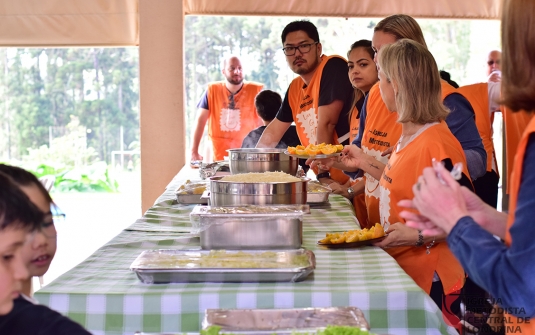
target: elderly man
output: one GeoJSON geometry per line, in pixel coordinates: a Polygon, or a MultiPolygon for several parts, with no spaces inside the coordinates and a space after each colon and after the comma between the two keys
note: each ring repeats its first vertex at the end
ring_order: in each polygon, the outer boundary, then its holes
{"type": "MultiPolygon", "coordinates": [[[[284,54],[291,70],[299,76],[292,81],[287,91],[282,105],[275,119],[268,125],[258,143],[257,147],[275,147],[292,123],[295,122],[299,139],[303,145],[322,143],[333,143],[348,144],[349,132],[348,114],[352,106],[352,97],[353,89],[347,75],[347,61],[339,56],[327,56],[322,54],[322,49],[317,28],[310,21],[293,21],[284,28],[281,36],[284,54]]],[[[330,173],[326,170],[316,170],[317,178],[323,183],[331,183],[335,181],[343,184],[350,179],[337,169],[331,169],[330,173]]]]}
{"type": "Polygon", "coordinates": [[[501,52],[497,50],[493,50],[488,53],[487,67],[487,71],[488,81],[491,82],[499,82],[501,79],[501,69],[500,65],[501,59],[501,52]]]}
{"type": "Polygon", "coordinates": [[[242,141],[250,131],[262,125],[262,121],[257,114],[254,103],[255,96],[264,88],[262,84],[251,82],[244,82],[242,66],[238,57],[232,56],[223,59],[222,70],[225,80],[208,84],[207,88],[197,106],[198,114],[192,140],[191,161],[204,160],[198,151],[200,141],[202,137],[207,120],[208,122],[208,134],[213,146],[213,160],[223,160],[227,149],[240,148],[242,141]]]}

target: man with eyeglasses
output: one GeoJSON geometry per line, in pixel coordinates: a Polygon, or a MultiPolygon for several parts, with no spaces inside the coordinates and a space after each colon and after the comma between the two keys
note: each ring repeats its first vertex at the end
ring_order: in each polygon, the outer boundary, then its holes
{"type": "Polygon", "coordinates": [[[240,148],[242,141],[249,132],[263,124],[256,111],[254,103],[255,96],[263,89],[263,84],[252,82],[244,82],[242,65],[238,57],[231,56],[224,59],[222,63],[222,70],[225,80],[208,84],[207,88],[197,106],[198,112],[192,143],[191,154],[191,161],[202,161],[203,157],[198,151],[200,142],[203,135],[205,125],[208,120],[208,134],[212,143],[213,153],[212,161],[223,160],[227,154],[226,149],[240,148]]]}
{"type": "Polygon", "coordinates": [[[501,69],[500,65],[501,59],[501,52],[497,50],[493,50],[488,54],[487,67],[487,71],[488,81],[491,82],[499,82],[501,79],[501,69]]]}
{"type": "MultiPolygon", "coordinates": [[[[311,22],[302,20],[289,23],[284,29],[281,36],[283,47],[283,51],[290,69],[299,76],[292,81],[287,91],[282,105],[275,119],[268,125],[259,141],[257,147],[264,148],[275,147],[291,124],[295,122],[298,135],[302,145],[325,143],[338,144],[349,144],[349,129],[348,114],[352,105],[352,97],[353,89],[347,75],[347,61],[339,56],[327,56],[322,54],[322,47],[317,29],[311,22]]],[[[330,171],[315,170],[318,179],[323,183],[329,184],[335,181],[342,184],[348,181],[348,177],[339,170],[331,169],[330,171]]]]}

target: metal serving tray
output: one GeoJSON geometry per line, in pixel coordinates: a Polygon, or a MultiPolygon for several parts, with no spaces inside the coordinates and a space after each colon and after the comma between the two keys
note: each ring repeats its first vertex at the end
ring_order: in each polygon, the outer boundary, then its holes
{"type": "Polygon", "coordinates": [[[318,193],[320,192],[316,192],[314,193],[308,193],[307,196],[307,203],[311,204],[324,203],[328,202],[329,200],[329,196],[330,192],[326,192],[318,193]]]}
{"type": "Polygon", "coordinates": [[[202,198],[203,193],[209,188],[209,184],[205,181],[190,181],[188,180],[178,188],[175,192],[176,198],[178,203],[185,204],[207,204],[208,202],[207,198],[202,198]],[[193,193],[199,191],[204,185],[204,191],[199,193],[193,193]]]}
{"type": "Polygon", "coordinates": [[[135,272],[140,280],[145,284],[163,283],[208,282],[295,282],[304,280],[315,268],[315,254],[307,249],[289,250],[253,250],[245,252],[235,251],[227,251],[225,255],[230,255],[228,259],[232,258],[232,255],[240,254],[244,257],[239,259],[239,264],[249,267],[223,267],[233,261],[225,261],[222,256],[219,266],[207,265],[206,266],[196,263],[201,257],[209,255],[212,251],[200,250],[179,250],[163,249],[161,250],[149,250],[142,252],[130,266],[130,270],[135,272]],[[192,260],[189,264],[175,264],[169,259],[182,260],[192,260]],[[262,254],[267,252],[271,254],[262,254]]]}
{"type": "Polygon", "coordinates": [[[207,309],[202,324],[203,329],[213,326],[221,326],[220,333],[231,332],[237,334],[271,334],[275,333],[279,335],[284,334],[291,334],[294,332],[312,333],[324,328],[328,325],[352,326],[365,330],[369,330],[369,325],[360,309],[353,307],[332,307],[328,308],[307,308],[285,309],[207,309]]]}
{"type": "Polygon", "coordinates": [[[177,192],[176,196],[177,202],[183,204],[208,204],[208,199],[204,198],[202,198],[202,194],[178,194],[177,192]]]}
{"type": "Polygon", "coordinates": [[[307,203],[311,204],[324,203],[329,201],[329,196],[333,190],[329,187],[321,184],[317,182],[312,181],[307,184],[307,203]]]}
{"type": "Polygon", "coordinates": [[[193,227],[199,228],[201,248],[206,250],[217,249],[232,249],[237,250],[248,249],[296,249],[301,247],[303,239],[302,235],[303,219],[303,214],[311,211],[307,205],[256,206],[223,207],[211,206],[196,206],[190,214],[193,227]]]}

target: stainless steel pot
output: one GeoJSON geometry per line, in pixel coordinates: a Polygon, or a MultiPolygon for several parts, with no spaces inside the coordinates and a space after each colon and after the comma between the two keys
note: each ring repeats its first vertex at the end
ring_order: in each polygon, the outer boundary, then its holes
{"type": "Polygon", "coordinates": [[[272,148],[268,149],[262,148],[240,148],[236,149],[231,149],[227,150],[229,154],[229,162],[231,174],[236,174],[254,172],[268,172],[281,171],[292,175],[296,175],[298,167],[298,158],[284,154],[285,149],[280,149],[272,148]]]}
{"type": "Polygon", "coordinates": [[[210,177],[210,202],[211,206],[234,206],[251,204],[256,205],[287,204],[306,204],[307,200],[307,186],[308,178],[303,178],[299,181],[293,182],[263,183],[227,182],[219,180],[224,177],[210,177]]]}

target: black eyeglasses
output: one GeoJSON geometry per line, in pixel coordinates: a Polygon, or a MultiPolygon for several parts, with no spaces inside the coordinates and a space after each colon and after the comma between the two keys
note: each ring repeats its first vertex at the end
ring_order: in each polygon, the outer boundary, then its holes
{"type": "Polygon", "coordinates": [[[312,43],[308,43],[299,45],[295,47],[294,46],[290,46],[282,48],[283,51],[286,56],[291,56],[295,55],[297,49],[299,49],[299,50],[302,54],[307,53],[311,50],[312,45],[318,44],[320,42],[316,42],[312,43]]]}
{"type": "Polygon", "coordinates": [[[486,63],[490,66],[491,66],[495,64],[496,63],[498,65],[500,65],[500,60],[495,60],[497,61],[493,60],[490,60],[486,63]]]}

